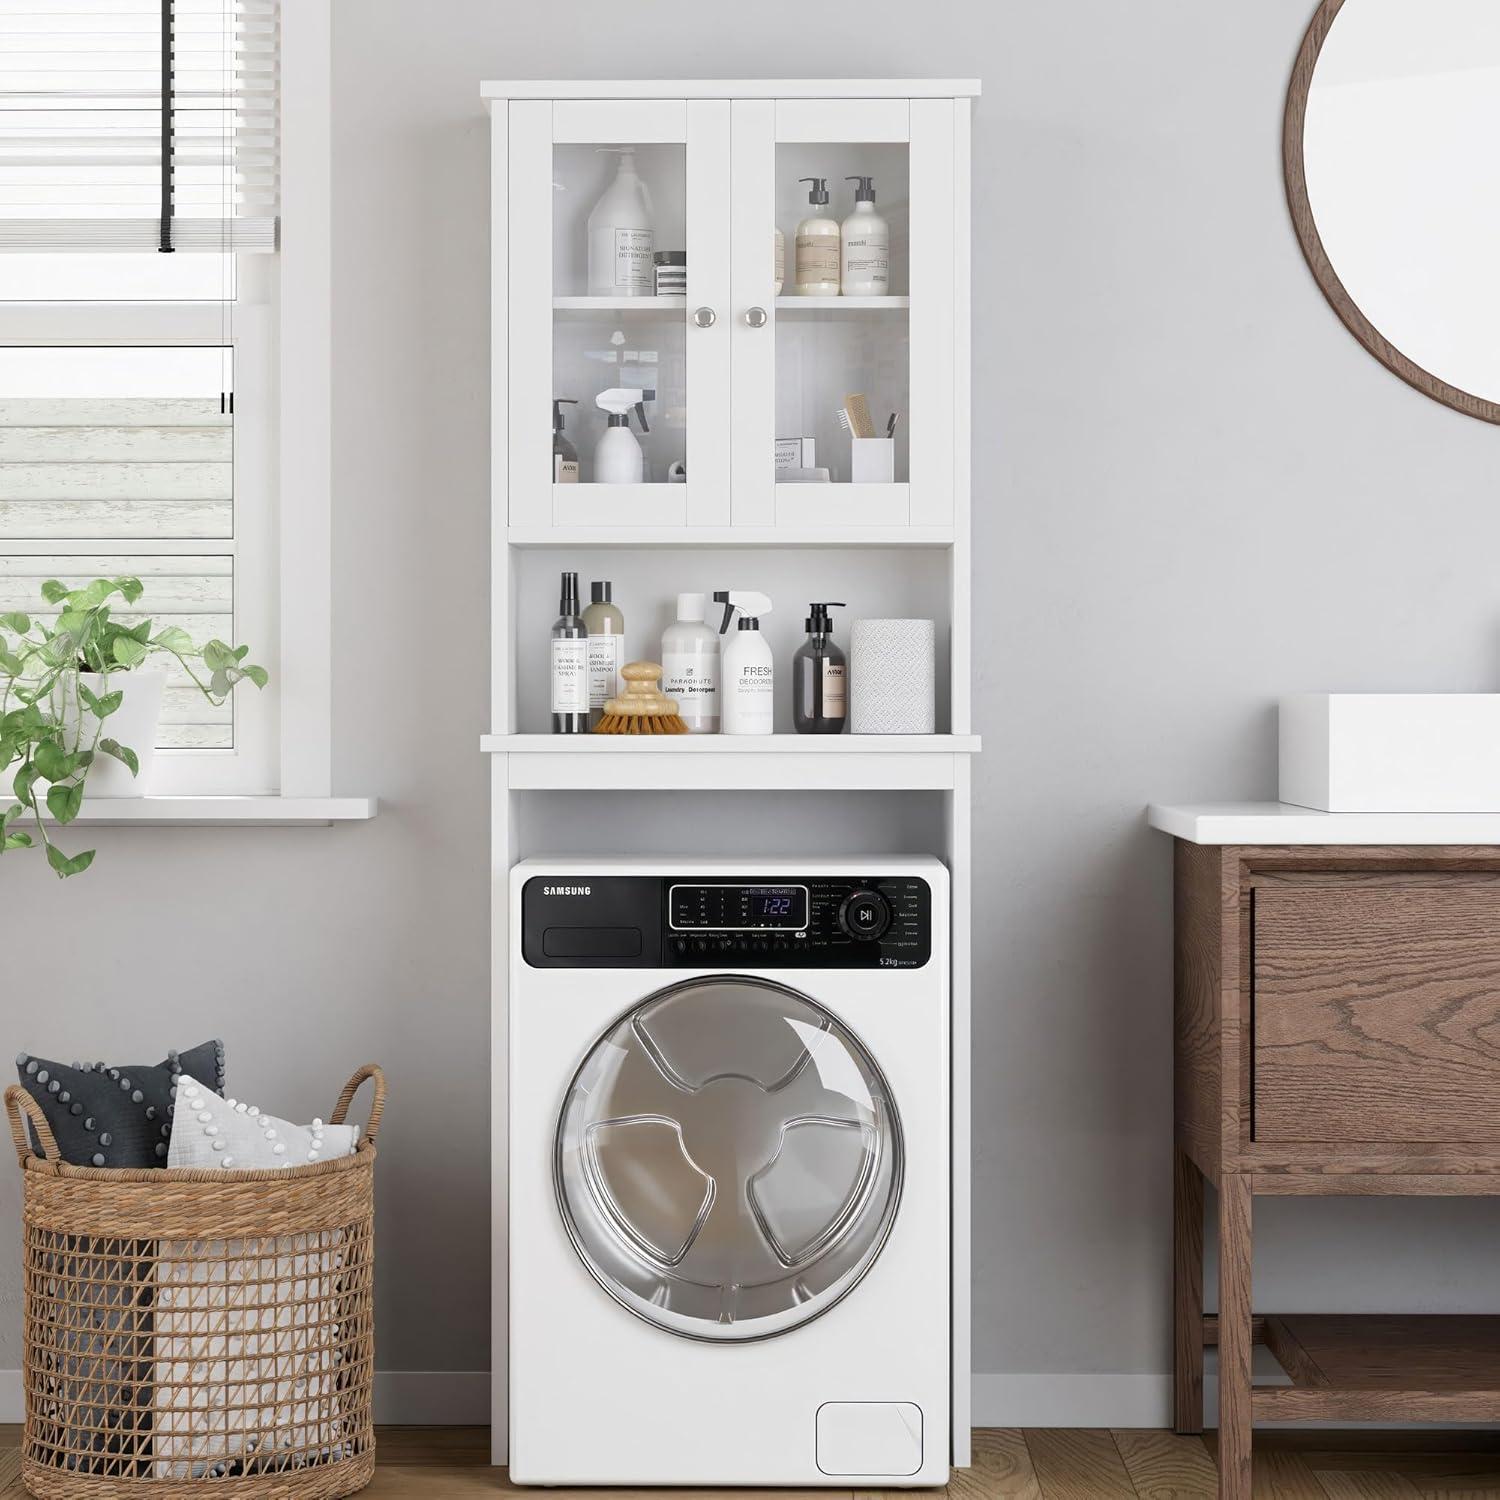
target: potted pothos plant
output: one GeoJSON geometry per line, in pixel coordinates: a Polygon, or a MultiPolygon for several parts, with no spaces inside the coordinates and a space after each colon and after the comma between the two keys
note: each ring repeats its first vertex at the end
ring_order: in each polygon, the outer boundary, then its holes
{"type": "Polygon", "coordinates": [[[38,618],[19,611],[0,614],[0,778],[10,774],[15,801],[0,812],[0,853],[40,846],[60,879],[83,872],[95,859],[93,849],[69,856],[53,842],[42,808],[62,827],[79,814],[86,790],[127,796],[153,751],[166,671],[175,662],[210,703],[221,707],[238,683],[247,679],[262,689],[269,679],[264,668],[247,662],[248,649],[213,640],[199,648],[183,629],[144,618],[128,624],[114,616],[116,606],[135,606],[145,591],[139,578],[95,579],[76,590],[54,579],[40,587],[50,613],[38,618]],[[16,825],[29,814],[36,833],[16,825]]]}

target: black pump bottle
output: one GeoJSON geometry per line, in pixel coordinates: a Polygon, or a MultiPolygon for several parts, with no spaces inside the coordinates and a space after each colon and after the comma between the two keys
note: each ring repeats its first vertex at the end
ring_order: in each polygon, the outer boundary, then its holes
{"type": "Polygon", "coordinates": [[[847,719],[848,681],[846,654],[833,642],[830,609],[846,607],[841,601],[813,602],[804,625],[809,636],[793,658],[794,727],[798,733],[819,734],[838,734],[843,732],[847,719]]]}

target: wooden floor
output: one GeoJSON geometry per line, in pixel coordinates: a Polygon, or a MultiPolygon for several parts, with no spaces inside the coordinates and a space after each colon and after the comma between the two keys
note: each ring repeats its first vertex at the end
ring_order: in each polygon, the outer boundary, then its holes
{"type": "MultiPolygon", "coordinates": [[[[1156,1431],[1033,1430],[995,1429],[975,1432],[973,1468],[955,1472],[945,1494],[958,1500],[1212,1500],[1216,1485],[1210,1452],[1203,1441],[1156,1431]]],[[[1306,1432],[1256,1434],[1255,1495],[1270,1500],[1469,1500],[1500,1496],[1500,1434],[1471,1432],[1332,1434],[1306,1432]]],[[[362,1495],[374,1500],[462,1500],[510,1490],[503,1471],[488,1467],[488,1428],[382,1428],[379,1434],[377,1477],[362,1495]]],[[[19,1478],[19,1428],[0,1426],[0,1500],[26,1500],[19,1478]]],[[[777,1500],[802,1495],[811,1500],[875,1500],[879,1490],[766,1491],[777,1500]]],[[[544,1498],[587,1494],[603,1500],[654,1493],[675,1500],[710,1492],[535,1491],[544,1498]]],[[[751,1500],[756,1491],[724,1491],[735,1500],[751,1500]]],[[[943,1492],[887,1491],[894,1496],[943,1492]]]]}

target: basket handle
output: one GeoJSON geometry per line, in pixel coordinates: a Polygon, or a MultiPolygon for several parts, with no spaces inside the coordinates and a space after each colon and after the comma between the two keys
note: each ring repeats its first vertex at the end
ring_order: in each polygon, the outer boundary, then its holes
{"type": "Polygon", "coordinates": [[[12,1084],[5,1090],[4,1102],[19,1163],[23,1166],[35,1154],[22,1119],[23,1113],[30,1122],[42,1149],[42,1158],[48,1161],[60,1160],[60,1152],[53,1133],[42,1109],[29,1092],[19,1084],[12,1084]]]}
{"type": "Polygon", "coordinates": [[[386,1082],[383,1070],[376,1064],[367,1064],[358,1069],[344,1086],[332,1111],[331,1123],[340,1124],[344,1122],[354,1095],[365,1080],[373,1078],[374,1084],[372,1104],[364,1133],[365,1138],[373,1144],[379,1128],[386,1100],[386,1082]]]}

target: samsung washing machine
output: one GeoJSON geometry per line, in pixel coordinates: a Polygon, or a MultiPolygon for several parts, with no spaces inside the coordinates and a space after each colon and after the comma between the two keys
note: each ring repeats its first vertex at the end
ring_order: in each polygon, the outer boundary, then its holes
{"type": "Polygon", "coordinates": [[[709,862],[570,858],[526,861],[512,870],[509,1069],[510,1478],[526,1484],[932,1486],[948,1481],[950,1452],[950,1108],[949,885],[936,859],[709,862]]]}

